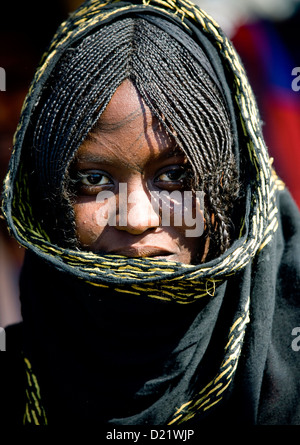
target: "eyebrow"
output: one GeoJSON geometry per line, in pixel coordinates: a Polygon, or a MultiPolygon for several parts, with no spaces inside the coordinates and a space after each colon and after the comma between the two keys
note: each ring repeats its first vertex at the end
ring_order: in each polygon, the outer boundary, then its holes
{"type": "MultiPolygon", "coordinates": [[[[107,158],[106,156],[94,154],[92,153],[85,153],[81,155],[76,155],[74,159],[74,163],[85,163],[98,164],[100,163],[112,165],[115,164],[115,160],[111,158],[107,158]]],[[[171,148],[167,146],[163,153],[159,156],[159,158],[164,159],[166,159],[174,157],[184,157],[186,156],[182,150],[178,147],[171,148]]]]}
{"type": "Polygon", "coordinates": [[[166,154],[165,158],[179,157],[181,156],[186,157],[185,153],[177,146],[173,147],[175,148],[169,150],[166,154]]]}
{"type": "Polygon", "coordinates": [[[96,155],[91,153],[85,153],[87,154],[80,155],[76,155],[74,159],[74,162],[75,164],[82,163],[100,164],[99,163],[111,164],[111,165],[115,163],[116,162],[112,159],[110,159],[100,155],[96,155]]]}

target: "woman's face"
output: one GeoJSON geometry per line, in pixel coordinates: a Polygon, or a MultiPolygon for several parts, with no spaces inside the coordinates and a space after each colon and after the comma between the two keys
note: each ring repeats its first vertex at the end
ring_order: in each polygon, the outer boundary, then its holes
{"type": "Polygon", "coordinates": [[[98,122],[97,126],[81,146],[78,151],[72,170],[77,183],[77,193],[74,208],[78,239],[82,247],[94,252],[116,254],[132,257],[154,257],[188,264],[203,261],[206,251],[203,239],[203,215],[200,201],[189,191],[188,178],[190,171],[186,158],[150,111],[131,82],[127,79],[116,91],[98,122]]]}

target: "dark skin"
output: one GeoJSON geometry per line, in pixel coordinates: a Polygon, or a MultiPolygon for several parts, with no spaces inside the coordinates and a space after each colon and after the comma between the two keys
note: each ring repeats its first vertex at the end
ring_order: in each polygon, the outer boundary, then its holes
{"type": "MultiPolygon", "coordinates": [[[[185,156],[176,146],[174,139],[167,134],[145,104],[131,81],[125,80],[118,88],[102,115],[97,126],[81,146],[78,151],[73,169],[78,182],[77,196],[74,205],[75,219],[78,238],[83,248],[96,252],[112,253],[132,257],[153,257],[190,264],[196,261],[201,251],[202,262],[207,254],[208,245],[203,236],[192,237],[186,235],[188,227],[184,224],[176,227],[172,213],[175,204],[170,199],[171,218],[169,226],[162,226],[160,217],[154,209],[150,197],[151,191],[183,192],[187,187],[186,181],[188,169],[188,164],[185,156]],[[126,214],[121,216],[121,201],[120,184],[126,184],[127,195],[132,197],[127,203],[126,214]],[[96,200],[98,192],[111,192],[107,200],[100,202],[96,200]],[[115,224],[99,223],[99,215],[102,221],[107,221],[115,211],[115,224]]],[[[202,212],[195,205],[192,212],[202,212]]]]}

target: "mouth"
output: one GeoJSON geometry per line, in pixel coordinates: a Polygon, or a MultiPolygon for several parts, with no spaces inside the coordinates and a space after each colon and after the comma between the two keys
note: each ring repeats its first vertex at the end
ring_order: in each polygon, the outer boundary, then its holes
{"type": "Polygon", "coordinates": [[[132,258],[150,257],[155,258],[165,258],[174,254],[174,252],[169,251],[165,249],[159,247],[149,246],[128,246],[116,249],[115,249],[107,253],[120,255],[132,258]]]}

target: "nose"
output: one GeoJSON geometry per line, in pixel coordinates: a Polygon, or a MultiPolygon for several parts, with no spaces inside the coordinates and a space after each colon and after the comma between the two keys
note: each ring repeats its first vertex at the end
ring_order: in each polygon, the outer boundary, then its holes
{"type": "Polygon", "coordinates": [[[119,205],[116,229],[126,231],[131,234],[141,234],[150,229],[153,229],[160,226],[160,219],[159,212],[156,208],[150,192],[143,182],[135,182],[132,184],[124,184],[120,185],[119,198],[119,205]]]}

